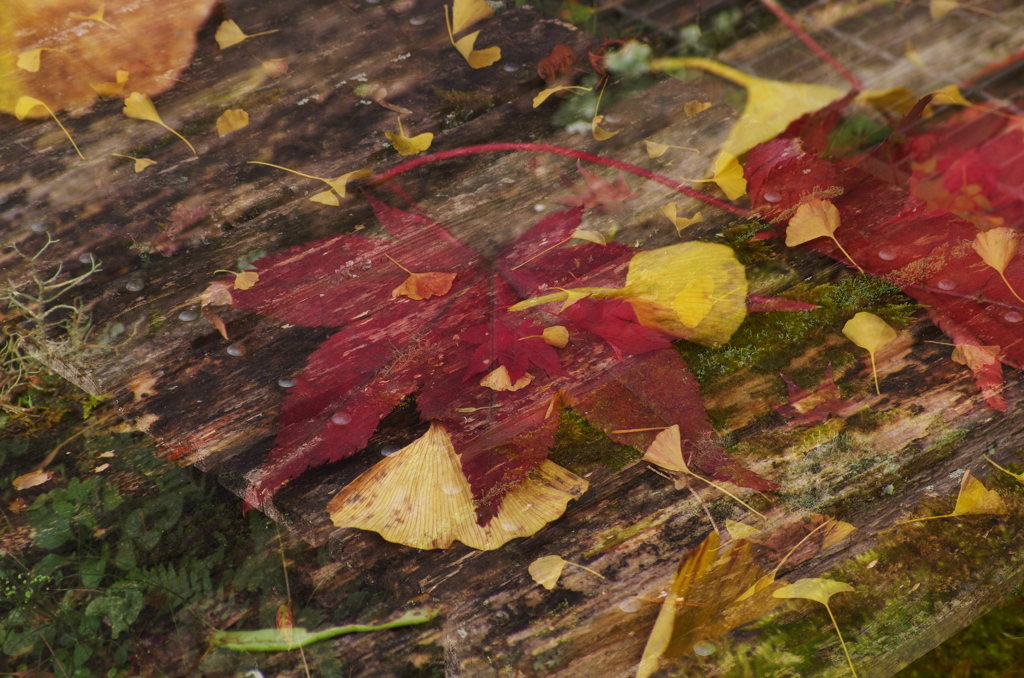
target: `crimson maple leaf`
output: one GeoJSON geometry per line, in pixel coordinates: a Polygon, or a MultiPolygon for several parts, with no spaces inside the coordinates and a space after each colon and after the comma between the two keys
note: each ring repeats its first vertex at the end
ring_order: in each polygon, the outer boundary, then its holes
{"type": "Polygon", "coordinates": [[[247,290],[232,291],[234,305],[299,325],[340,328],[310,356],[305,369],[284,400],[274,449],[252,477],[246,503],[259,506],[286,482],[310,467],[347,458],[363,448],[382,418],[410,394],[416,394],[420,418],[445,428],[472,491],[477,521],[483,527],[496,515],[505,496],[545,461],[559,420],[549,410],[557,393],[617,441],[642,447],[654,438],[651,432],[625,433],[620,430],[680,424],[695,467],[715,477],[763,491],[777,486],[732,462],[716,442],[693,379],[667,338],[640,324],[631,305],[621,300],[586,299],[568,307],[562,316],[538,309],[509,314],[510,305],[554,288],[620,284],[636,249],[622,244],[586,244],[558,249],[581,223],[582,208],[566,210],[543,219],[490,261],[449,234],[441,225],[425,217],[368,198],[390,239],[340,234],[258,260],[259,283],[247,290]],[[391,294],[411,270],[454,274],[448,293],[419,300],[391,294]],[[569,344],[557,350],[543,341],[544,327],[567,325],[569,344]]]}
{"type": "Polygon", "coordinates": [[[825,380],[811,392],[806,391],[798,386],[787,375],[781,375],[787,387],[789,401],[787,405],[775,407],[776,411],[789,420],[792,426],[804,426],[823,423],[831,416],[845,418],[859,409],[862,405],[842,399],[834,378],[831,363],[827,369],[825,380]]]}
{"type": "MultiPolygon", "coordinates": [[[[1004,270],[1005,280],[970,246],[980,231],[976,224],[941,208],[933,196],[920,197],[900,183],[904,173],[888,170],[877,162],[862,162],[856,167],[817,155],[822,150],[813,140],[807,148],[801,134],[834,119],[834,111],[823,111],[795,122],[784,134],[749,151],[746,172],[752,204],[768,220],[776,220],[781,231],[787,216],[808,199],[826,192],[832,199],[843,224],[836,234],[848,254],[868,273],[894,283],[926,309],[932,321],[958,345],[992,347],[1001,362],[1015,368],[1024,367],[1024,342],[1019,341],[1024,319],[1024,305],[1012,290],[1024,289],[1024,256],[1012,257],[1004,270]]],[[[1004,198],[1005,192],[1020,191],[1021,178],[1015,170],[1008,173],[1011,185],[991,200],[979,203],[976,197],[987,191],[996,196],[994,183],[970,193],[985,210],[977,218],[991,228],[993,218],[1003,219],[1008,227],[1020,232],[1024,226],[1015,215],[1020,206],[1004,198]]],[[[996,410],[1005,410],[997,362],[976,359],[971,368],[988,404],[996,410]]],[[[817,238],[804,246],[848,264],[849,260],[831,239],[817,238]]],[[[1007,138],[991,138],[983,145],[1000,148],[1022,148],[1024,141],[1019,130],[1009,129],[1007,138]]],[[[992,173],[964,175],[962,170],[959,188],[992,173]]],[[[978,158],[969,153],[965,163],[974,166],[978,158]]],[[[990,164],[1004,168],[1007,159],[1002,158],[990,164]]],[[[921,148],[935,148],[934,140],[922,143],[921,148]]],[[[943,175],[942,183],[951,181],[950,176],[943,175]]]]}
{"type": "Polygon", "coordinates": [[[585,187],[571,183],[563,179],[574,195],[556,199],[559,203],[570,206],[589,208],[596,208],[600,211],[615,212],[621,212],[624,208],[624,202],[636,198],[639,194],[631,191],[621,171],[613,184],[607,180],[586,170],[578,160],[577,166],[586,183],[585,187]]]}

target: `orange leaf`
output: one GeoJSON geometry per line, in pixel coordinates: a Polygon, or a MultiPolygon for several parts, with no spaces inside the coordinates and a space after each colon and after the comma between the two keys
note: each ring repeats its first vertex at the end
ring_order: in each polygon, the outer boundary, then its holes
{"type": "Polygon", "coordinates": [[[451,273],[430,272],[426,273],[410,273],[409,277],[398,287],[392,291],[392,299],[401,296],[405,296],[415,300],[424,300],[436,296],[444,296],[450,289],[457,274],[451,273]]]}

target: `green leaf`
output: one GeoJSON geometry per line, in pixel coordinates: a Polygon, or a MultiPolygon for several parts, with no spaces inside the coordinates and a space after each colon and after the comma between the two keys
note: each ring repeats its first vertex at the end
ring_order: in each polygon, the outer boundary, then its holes
{"type": "Polygon", "coordinates": [[[100,558],[89,560],[83,563],[79,570],[83,588],[91,589],[99,587],[105,571],[107,563],[107,559],[105,556],[100,558]]]}
{"type": "Polygon", "coordinates": [[[127,631],[130,624],[135,621],[144,606],[142,594],[136,588],[123,588],[121,589],[111,589],[108,594],[94,599],[86,608],[85,615],[101,617],[110,624],[112,636],[115,640],[122,631],[127,631]]]}

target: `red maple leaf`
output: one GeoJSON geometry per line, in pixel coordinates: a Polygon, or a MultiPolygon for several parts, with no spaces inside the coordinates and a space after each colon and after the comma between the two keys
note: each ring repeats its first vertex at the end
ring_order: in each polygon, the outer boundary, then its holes
{"type": "MultiPolygon", "coordinates": [[[[998,358],[1015,369],[1024,366],[1024,343],[1020,339],[1024,318],[1024,306],[1009,288],[1024,289],[1024,257],[1015,256],[1005,269],[1006,283],[996,270],[986,265],[971,245],[980,229],[973,223],[939,207],[934,200],[917,196],[900,183],[901,171],[888,171],[881,162],[861,162],[858,168],[818,155],[819,147],[808,151],[798,134],[832,119],[832,111],[815,113],[794,123],[782,136],[752,149],[747,157],[746,173],[753,206],[768,220],[776,220],[778,230],[784,230],[788,215],[806,199],[827,192],[841,216],[841,227],[835,233],[847,252],[866,272],[894,283],[926,309],[933,322],[959,345],[999,347],[998,358]]],[[[974,373],[989,405],[998,410],[1007,406],[998,393],[1001,379],[990,363],[974,373]]],[[[1003,218],[1006,226],[1021,231],[1024,225],[1015,215],[1020,206],[993,196],[984,218],[1003,218]],[[996,204],[1004,206],[1006,216],[994,209],[996,204]]],[[[804,246],[848,264],[848,260],[831,239],[817,238],[804,246]]],[[[967,152],[958,186],[992,177],[989,170],[965,174],[967,165],[976,166],[978,157],[967,152]]],[[[1018,149],[1024,141],[1014,129],[1008,138],[993,137],[982,144],[1018,149]]],[[[1013,180],[1008,192],[1021,184],[1019,171],[1007,172],[1013,180]]],[[[1005,168],[1006,158],[988,163],[1005,168]]],[[[921,147],[938,148],[933,139],[921,147]]],[[[992,196],[994,184],[983,184],[992,196]]],[[[944,165],[954,167],[952,159],[944,165]]]]}
{"type": "Polygon", "coordinates": [[[583,300],[559,316],[538,309],[511,314],[506,307],[555,287],[621,284],[635,249],[619,243],[558,248],[581,223],[582,208],[559,212],[542,220],[490,261],[451,236],[442,226],[424,216],[396,209],[370,197],[371,205],[391,239],[340,234],[258,260],[259,284],[232,293],[234,305],[299,325],[340,328],[310,356],[305,369],[284,400],[274,448],[252,480],[246,503],[258,506],[283,484],[310,467],[347,458],[363,448],[382,418],[409,395],[414,393],[422,420],[444,423],[472,490],[479,523],[483,526],[495,515],[505,494],[547,458],[559,417],[546,416],[555,394],[564,394],[593,425],[607,431],[617,441],[642,447],[654,437],[651,433],[614,433],[619,429],[680,425],[695,467],[715,477],[764,491],[777,486],[732,463],[715,440],[694,380],[667,339],[644,327],[617,301],[583,300]],[[445,272],[455,276],[449,293],[420,301],[391,295],[407,274],[387,259],[419,271],[445,272]],[[568,325],[569,345],[556,351],[539,337],[545,327],[568,325]],[[511,389],[495,390],[479,383],[501,368],[511,389]],[[622,354],[642,354],[621,361],[622,354]]]}
{"type": "Polygon", "coordinates": [[[620,173],[614,183],[586,170],[578,161],[577,166],[586,183],[585,187],[564,180],[574,195],[556,199],[561,204],[574,207],[595,208],[599,211],[618,212],[623,210],[625,201],[636,198],[639,194],[632,192],[627,183],[624,176],[620,173]]]}
{"type": "Polygon", "coordinates": [[[832,367],[829,363],[825,379],[812,393],[798,387],[786,374],[781,376],[787,387],[789,401],[787,405],[774,407],[778,413],[789,420],[792,426],[804,426],[823,423],[831,416],[844,418],[861,408],[859,404],[843,400],[834,379],[832,367]]]}

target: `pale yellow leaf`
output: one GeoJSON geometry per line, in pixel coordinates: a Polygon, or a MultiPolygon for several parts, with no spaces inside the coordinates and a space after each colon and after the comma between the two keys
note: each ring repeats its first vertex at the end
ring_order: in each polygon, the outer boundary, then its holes
{"type": "Polygon", "coordinates": [[[495,391],[504,392],[512,392],[520,390],[530,384],[534,379],[533,375],[527,373],[522,376],[513,384],[506,367],[502,365],[496,369],[484,376],[479,383],[484,387],[495,391]]]}
{"type": "Polygon", "coordinates": [[[968,469],[964,474],[956,504],[951,516],[970,515],[1004,515],[1008,513],[1007,507],[996,491],[987,489],[978,479],[974,478],[968,469]]]}
{"type": "Polygon", "coordinates": [[[235,21],[231,20],[226,20],[219,25],[214,37],[220,48],[222,50],[240,43],[248,39],[274,33],[279,29],[248,35],[242,31],[235,21]]]}
{"type": "Polygon", "coordinates": [[[689,471],[682,454],[679,425],[674,425],[660,432],[645,452],[643,460],[671,471],[684,472],[689,471]]]}
{"type": "Polygon", "coordinates": [[[607,243],[603,234],[599,232],[577,228],[571,235],[572,238],[575,238],[589,241],[599,245],[606,245],[607,243]]]}
{"type": "Polygon", "coordinates": [[[266,75],[271,78],[278,78],[288,73],[290,58],[278,58],[276,59],[271,59],[260,62],[263,69],[266,75]]]}
{"type": "Polygon", "coordinates": [[[550,345],[559,348],[563,348],[568,344],[569,338],[569,334],[567,328],[563,326],[557,325],[544,328],[542,335],[544,341],[550,345]]]}
{"type": "Polygon", "coordinates": [[[310,201],[331,206],[340,206],[340,201],[334,191],[329,189],[316,194],[310,197],[309,200],[310,201]]]}
{"type": "Polygon", "coordinates": [[[153,165],[158,163],[148,158],[139,158],[135,160],[134,169],[135,173],[138,173],[153,165]]]}
{"type": "Polygon", "coordinates": [[[726,518],[725,527],[732,539],[745,539],[759,534],[761,530],[739,522],[726,518]]]}
{"type": "Polygon", "coordinates": [[[46,483],[53,477],[50,472],[43,470],[34,470],[15,478],[12,483],[15,489],[19,491],[31,488],[46,483]]]}
{"type": "Polygon", "coordinates": [[[74,12],[69,13],[69,18],[82,21],[94,21],[102,24],[110,28],[115,28],[104,19],[105,10],[105,6],[102,2],[96,11],[90,15],[84,15],[74,12]]]}
{"type": "Polygon", "coordinates": [[[952,11],[959,8],[961,4],[956,0],[930,0],[929,8],[931,19],[939,19],[952,11]]]}
{"type": "Polygon", "coordinates": [[[233,286],[234,289],[245,290],[252,288],[259,280],[259,275],[257,271],[246,271],[236,274],[233,286]]]}
{"type": "Polygon", "coordinates": [[[474,50],[476,40],[479,35],[480,31],[476,31],[465,36],[457,41],[452,41],[453,45],[456,49],[465,59],[472,69],[478,69],[487,67],[500,60],[501,55],[500,47],[494,46],[480,50],[474,50]]]}
{"type": "Polygon", "coordinates": [[[573,86],[558,86],[547,89],[544,89],[533,98],[533,108],[537,108],[553,94],[562,91],[574,91],[580,93],[593,90],[589,87],[573,86]]]}
{"type": "Polygon", "coordinates": [[[249,123],[249,117],[247,112],[241,109],[229,109],[217,119],[217,130],[219,136],[223,136],[239,129],[246,127],[249,123]]]}
{"type": "Polygon", "coordinates": [[[16,64],[17,67],[26,71],[34,73],[39,72],[41,65],[41,58],[42,48],[35,48],[37,49],[28,50],[19,54],[16,64]]]}
{"type": "Polygon", "coordinates": [[[661,157],[671,146],[646,140],[645,140],[646,149],[648,154],[651,159],[655,159],[661,157]]]}
{"type": "Polygon", "coordinates": [[[948,85],[935,92],[931,103],[939,104],[971,106],[971,103],[964,97],[959,89],[956,85],[948,85]]]}
{"type": "Polygon", "coordinates": [[[1015,230],[1007,227],[1001,227],[986,231],[980,231],[976,234],[972,247],[987,265],[1003,274],[1009,262],[1015,254],[1018,244],[1018,235],[1015,230]]]}
{"type": "Polygon", "coordinates": [[[711,276],[701,276],[701,277],[690,280],[672,301],[672,308],[676,313],[683,325],[689,328],[695,328],[707,317],[714,305],[713,295],[715,291],[715,282],[711,276]]]}
{"type": "Polygon", "coordinates": [[[541,557],[533,561],[528,567],[528,571],[532,579],[537,583],[549,590],[554,589],[565,567],[569,563],[559,556],[555,555],[551,555],[541,557]]]}
{"type": "Polygon", "coordinates": [[[836,207],[829,201],[816,198],[811,198],[800,206],[789,222],[786,232],[786,245],[792,247],[820,237],[832,237],[840,225],[840,216],[836,207]]]}
{"type": "Polygon", "coordinates": [[[859,312],[845,324],[842,331],[845,336],[858,346],[873,354],[897,338],[897,332],[878,316],[867,312],[859,312]]]}
{"type": "Polygon", "coordinates": [[[333,188],[337,192],[340,197],[346,197],[346,191],[347,183],[355,180],[367,178],[372,175],[372,170],[358,170],[346,173],[334,179],[324,181],[333,188]]]}
{"type": "Polygon", "coordinates": [[[118,95],[124,90],[130,75],[129,71],[121,70],[117,70],[115,76],[115,81],[103,83],[96,85],[90,83],[90,87],[101,96],[108,97],[113,97],[118,95]]]}
{"type": "Polygon", "coordinates": [[[514,538],[532,535],[546,524],[562,515],[568,502],[583,493],[588,487],[587,482],[548,460],[506,494],[495,517],[484,526],[478,525],[471,487],[462,472],[461,462],[445,429],[439,423],[432,423],[426,434],[395,454],[382,460],[342,490],[329,504],[328,510],[335,525],[377,531],[387,540],[422,549],[448,548],[455,539],[475,549],[492,550],[514,538]]]}
{"type": "Polygon", "coordinates": [[[824,551],[840,543],[858,528],[847,522],[843,521],[833,520],[832,525],[824,529],[826,529],[821,548],[824,551]]]}
{"type": "Polygon", "coordinates": [[[796,598],[812,600],[827,606],[830,598],[834,595],[841,592],[855,592],[854,588],[848,584],[832,580],[820,578],[805,578],[780,588],[773,592],[774,597],[783,599],[796,598]]]}
{"type": "Polygon", "coordinates": [[[720,187],[730,201],[738,198],[746,194],[747,188],[743,170],[736,157],[723,151],[716,160],[715,171],[712,181],[720,187]]]}
{"type": "Polygon", "coordinates": [[[422,152],[428,149],[432,142],[434,134],[430,133],[423,133],[411,138],[405,136],[400,123],[399,125],[399,132],[395,133],[390,131],[385,131],[385,136],[391,141],[392,145],[399,154],[405,156],[414,155],[422,152]]]}
{"type": "Polygon", "coordinates": [[[594,139],[601,141],[606,140],[618,134],[621,130],[611,132],[601,127],[600,124],[605,119],[605,115],[595,115],[592,121],[592,134],[594,139]]]}
{"type": "Polygon", "coordinates": [[[26,96],[21,96],[16,103],[14,114],[18,120],[24,120],[35,107],[43,107],[48,113],[50,109],[41,101],[32,97],[26,96]]]}
{"type": "Polygon", "coordinates": [[[132,92],[129,97],[124,100],[123,114],[130,118],[154,122],[159,124],[165,126],[162,120],[156,110],[152,101],[147,95],[137,92],[132,92]]]}
{"type": "Polygon", "coordinates": [[[452,32],[456,34],[461,32],[482,20],[489,18],[494,15],[494,10],[483,0],[454,0],[452,7],[452,32]]]}

